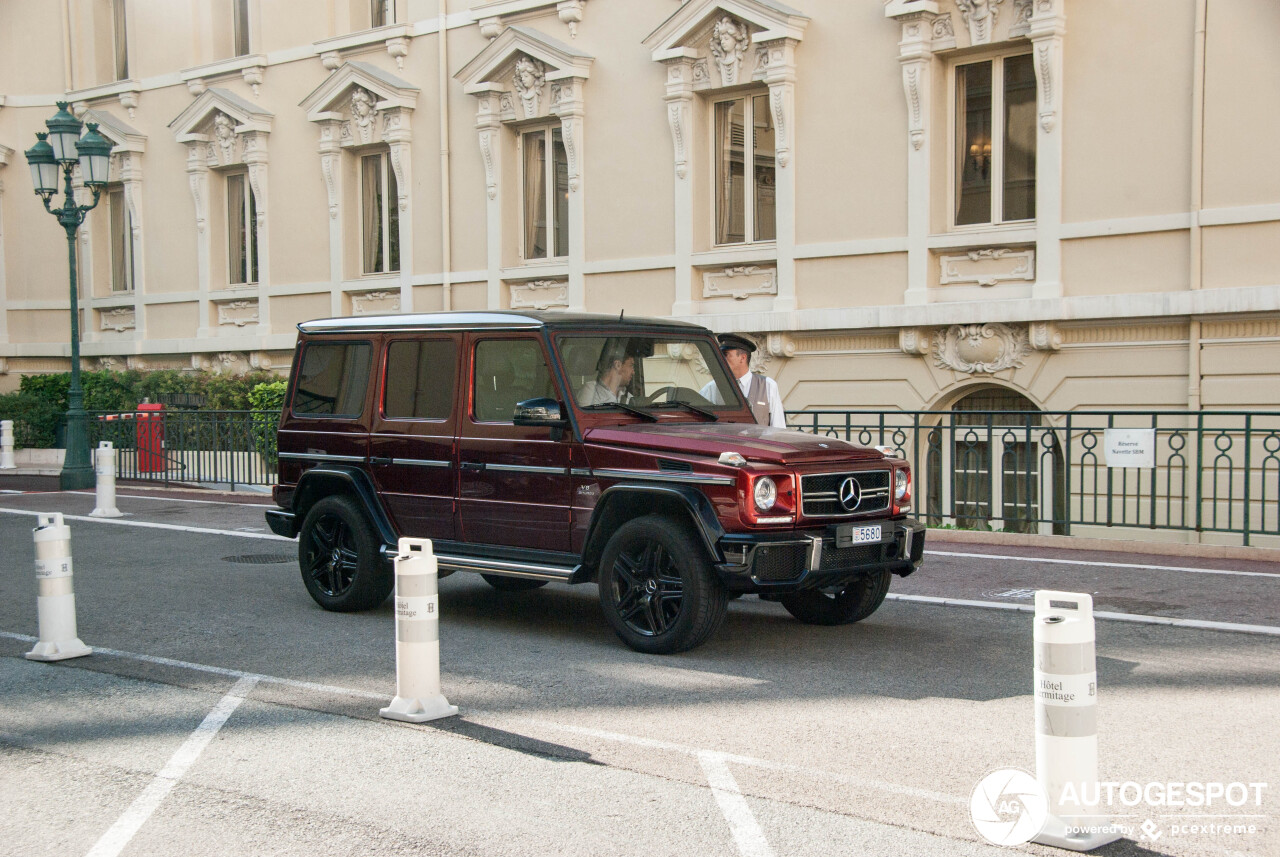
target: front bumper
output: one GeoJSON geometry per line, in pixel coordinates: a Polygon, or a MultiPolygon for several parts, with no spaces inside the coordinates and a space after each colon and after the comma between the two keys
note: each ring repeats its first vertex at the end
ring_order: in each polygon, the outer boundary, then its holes
{"type": "Polygon", "coordinates": [[[280,509],[268,509],[265,513],[266,521],[274,534],[293,539],[298,533],[298,524],[296,516],[291,512],[280,509]]]}
{"type": "Polygon", "coordinates": [[[913,572],[922,562],[926,526],[913,519],[858,521],[857,526],[880,525],[882,529],[881,541],[837,547],[835,525],[820,529],[785,533],[731,534],[720,538],[719,547],[725,561],[715,567],[730,591],[788,591],[833,585],[883,568],[903,577],[913,572]]]}

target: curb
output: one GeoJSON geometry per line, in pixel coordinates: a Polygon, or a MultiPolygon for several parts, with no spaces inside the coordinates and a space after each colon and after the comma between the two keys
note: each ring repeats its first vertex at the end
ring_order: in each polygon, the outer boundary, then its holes
{"type": "Polygon", "coordinates": [[[1280,549],[1229,545],[1183,544],[1126,539],[1083,538],[1071,536],[986,532],[928,528],[925,545],[935,547],[940,544],[989,545],[1048,548],[1063,550],[1113,552],[1166,556],[1275,562],[1280,562],[1280,549]]]}

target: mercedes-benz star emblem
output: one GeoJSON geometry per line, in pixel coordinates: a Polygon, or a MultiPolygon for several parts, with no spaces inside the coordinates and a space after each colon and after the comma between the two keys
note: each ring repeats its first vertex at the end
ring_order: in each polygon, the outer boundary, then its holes
{"type": "Polygon", "coordinates": [[[854,511],[860,503],[861,497],[861,489],[860,485],[855,478],[851,476],[845,479],[842,483],[839,490],[839,499],[842,506],[846,511],[854,511]]]}

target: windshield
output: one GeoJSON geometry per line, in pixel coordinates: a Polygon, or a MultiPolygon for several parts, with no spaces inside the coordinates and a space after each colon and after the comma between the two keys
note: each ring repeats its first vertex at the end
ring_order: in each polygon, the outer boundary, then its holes
{"type": "Polygon", "coordinates": [[[709,339],[651,335],[607,336],[565,334],[556,339],[575,403],[581,410],[593,411],[642,409],[646,411],[668,409],[679,410],[697,419],[716,419],[715,412],[742,408],[738,389],[724,368],[716,345],[709,339]]]}

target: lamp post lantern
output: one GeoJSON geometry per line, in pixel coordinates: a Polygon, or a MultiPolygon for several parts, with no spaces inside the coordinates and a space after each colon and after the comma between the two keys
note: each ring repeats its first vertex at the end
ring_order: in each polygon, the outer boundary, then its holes
{"type": "Polygon", "coordinates": [[[68,102],[57,102],[58,112],[46,122],[48,133],[37,133],[37,143],[25,153],[30,169],[35,193],[40,196],[47,211],[55,216],[66,232],[68,248],[70,291],[71,374],[65,436],[66,451],[59,486],[64,490],[75,490],[93,487],[94,472],[91,464],[80,374],[79,311],[76,277],[76,234],[87,213],[95,207],[108,178],[109,158],[113,144],[97,132],[97,124],[88,123],[86,133],[81,137],[82,123],[68,109],[68,102]],[[78,161],[83,183],[92,193],[92,203],[87,205],[76,204],[71,172],[78,161]],[[62,171],[64,196],[60,208],[51,207],[51,200],[58,191],[58,170],[62,171]]]}

